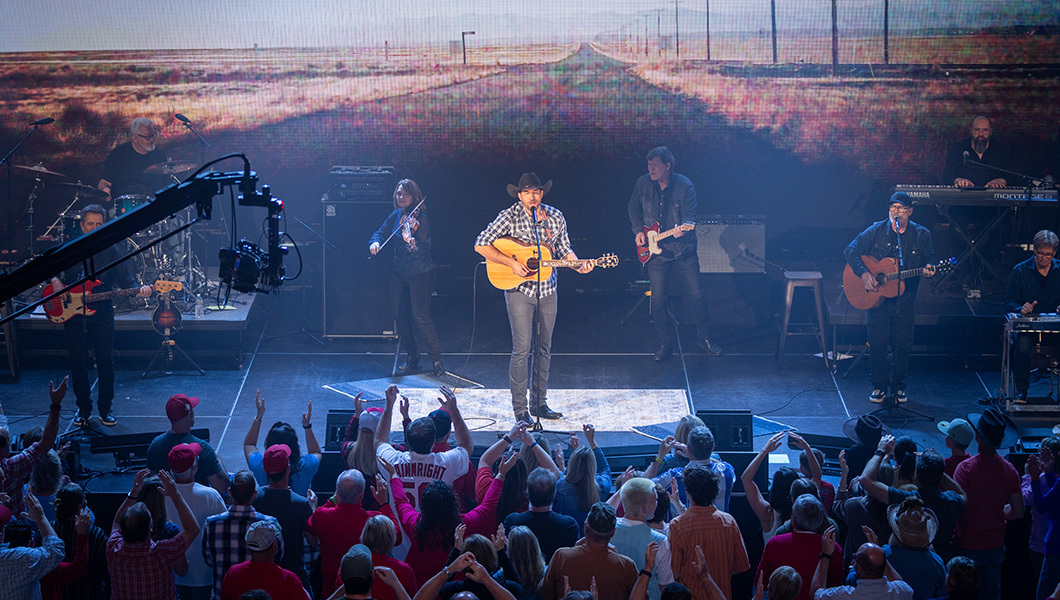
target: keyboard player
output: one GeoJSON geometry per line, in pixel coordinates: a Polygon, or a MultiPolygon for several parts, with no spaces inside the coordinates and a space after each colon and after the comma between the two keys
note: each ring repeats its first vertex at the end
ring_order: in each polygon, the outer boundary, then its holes
{"type": "Polygon", "coordinates": [[[942,177],[942,183],[963,188],[971,187],[1004,188],[1009,184],[1004,174],[993,169],[966,163],[965,155],[970,160],[1013,171],[1014,162],[1011,148],[996,140],[992,140],[992,125],[990,119],[984,116],[977,116],[972,121],[969,136],[951,147],[947,155],[942,177]]]}
{"type": "MultiPolygon", "coordinates": [[[[1057,249],[1060,245],[1057,234],[1049,230],[1041,230],[1031,239],[1034,255],[1012,268],[1005,295],[1007,311],[1027,316],[1060,311],[1060,261],[1056,257],[1057,249]]],[[[1012,369],[1017,402],[1026,402],[1029,385],[1030,359],[1035,337],[1027,333],[1014,332],[1015,339],[1011,340],[1012,353],[1012,369]]]]}

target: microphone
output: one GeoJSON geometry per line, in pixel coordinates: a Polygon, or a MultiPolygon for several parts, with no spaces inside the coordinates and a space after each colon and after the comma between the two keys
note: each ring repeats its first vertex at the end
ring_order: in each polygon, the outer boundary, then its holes
{"type": "Polygon", "coordinates": [[[190,125],[192,122],[184,115],[180,113],[178,113],[174,115],[176,119],[186,124],[190,125]]]}
{"type": "Polygon", "coordinates": [[[963,164],[967,166],[970,157],[970,153],[967,150],[963,152],[963,164]]]}
{"type": "Polygon", "coordinates": [[[531,214],[532,220],[536,228],[536,226],[538,221],[537,212],[536,206],[531,206],[530,210],[531,214]]]}
{"type": "Polygon", "coordinates": [[[29,126],[36,126],[50,124],[56,120],[53,118],[48,117],[46,118],[42,118],[30,123],[29,126]]]}

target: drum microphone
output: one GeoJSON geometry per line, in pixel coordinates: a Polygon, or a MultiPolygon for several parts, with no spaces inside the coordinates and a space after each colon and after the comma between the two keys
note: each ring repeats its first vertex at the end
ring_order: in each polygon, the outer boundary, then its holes
{"type": "Polygon", "coordinates": [[[29,126],[36,126],[49,124],[55,121],[55,119],[50,117],[46,118],[42,118],[30,123],[29,126]]]}
{"type": "Polygon", "coordinates": [[[184,115],[180,113],[178,113],[174,115],[176,119],[186,124],[191,124],[191,121],[184,115]]]}

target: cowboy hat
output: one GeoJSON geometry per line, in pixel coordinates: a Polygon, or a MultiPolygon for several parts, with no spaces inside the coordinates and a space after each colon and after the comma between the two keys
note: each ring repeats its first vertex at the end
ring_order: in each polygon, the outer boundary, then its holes
{"type": "Polygon", "coordinates": [[[849,439],[866,447],[875,448],[878,444],[881,437],[889,432],[889,429],[881,422],[879,418],[873,415],[862,415],[846,420],[843,425],[843,432],[849,439]]]}
{"type": "Polygon", "coordinates": [[[518,199],[518,192],[533,189],[542,189],[542,195],[547,194],[551,188],[552,184],[551,179],[542,185],[540,180],[536,174],[532,173],[524,173],[520,178],[517,185],[508,184],[507,189],[507,193],[514,198],[518,199]]]}
{"type": "Polygon", "coordinates": [[[921,548],[929,546],[937,534],[938,526],[938,519],[933,511],[925,507],[919,498],[909,498],[898,504],[891,505],[887,512],[887,519],[893,533],[904,546],[914,548],[921,548]]]}
{"type": "Polygon", "coordinates": [[[991,407],[982,414],[969,414],[967,420],[977,432],[982,440],[995,449],[1007,449],[1014,445],[1020,436],[1016,425],[999,409],[991,407]]]}

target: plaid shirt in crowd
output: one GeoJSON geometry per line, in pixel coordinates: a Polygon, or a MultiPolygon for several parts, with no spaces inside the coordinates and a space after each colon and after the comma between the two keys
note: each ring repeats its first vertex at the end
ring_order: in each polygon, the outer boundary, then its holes
{"type": "Polygon", "coordinates": [[[157,542],[150,541],[133,543],[127,543],[123,538],[119,527],[115,527],[107,543],[107,556],[112,588],[112,600],[178,600],[175,584],[173,568],[184,559],[187,543],[184,536],[180,535],[157,542]]]}
{"type": "MultiPolygon", "coordinates": [[[[223,578],[225,574],[232,566],[249,560],[250,556],[245,543],[246,533],[252,523],[263,520],[270,520],[279,525],[274,517],[255,511],[252,505],[232,505],[228,511],[207,518],[202,531],[202,551],[206,564],[214,569],[214,583],[212,599],[216,600],[220,598],[223,578]]],[[[277,555],[277,561],[282,555],[282,537],[280,537],[280,551],[277,555]]]]}
{"type": "Polygon", "coordinates": [[[5,475],[2,481],[2,487],[0,491],[9,495],[10,499],[6,505],[14,515],[19,515],[26,510],[24,499],[24,485],[27,481],[33,468],[43,460],[45,453],[40,450],[40,442],[35,442],[22,452],[10,456],[0,462],[0,467],[5,475]]]}
{"type": "MultiPolygon", "coordinates": [[[[516,202],[513,206],[501,212],[478,236],[475,243],[476,246],[487,246],[503,236],[509,236],[527,243],[536,244],[533,221],[520,202],[516,202]]],[[[538,232],[542,246],[547,245],[551,247],[553,258],[560,259],[572,252],[568,235],[566,222],[561,212],[556,208],[542,204],[539,208],[539,213],[545,215],[545,220],[538,223],[538,232]]],[[[552,275],[540,284],[540,297],[548,296],[555,293],[557,288],[557,275],[554,269],[552,275]]],[[[537,280],[522,282],[515,290],[533,298],[538,297],[537,280]]]]}
{"type": "Polygon", "coordinates": [[[39,580],[59,565],[63,558],[64,547],[61,539],[56,536],[43,537],[41,548],[30,548],[24,547],[10,548],[7,543],[0,545],[0,596],[6,600],[41,599],[39,580]]]}

